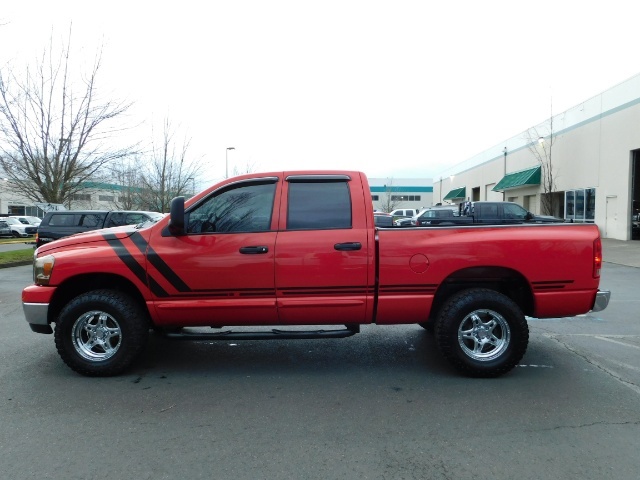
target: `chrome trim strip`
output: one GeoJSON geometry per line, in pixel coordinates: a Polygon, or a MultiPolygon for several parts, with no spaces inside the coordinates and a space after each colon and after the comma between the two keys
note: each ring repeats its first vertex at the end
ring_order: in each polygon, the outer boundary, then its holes
{"type": "Polygon", "coordinates": [[[49,325],[48,318],[48,313],[49,303],[23,303],[23,308],[26,320],[30,324],[45,325],[49,325]]]}

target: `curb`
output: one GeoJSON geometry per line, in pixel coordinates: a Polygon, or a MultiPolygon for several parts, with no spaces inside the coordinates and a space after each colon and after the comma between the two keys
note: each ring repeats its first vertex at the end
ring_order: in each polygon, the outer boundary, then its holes
{"type": "Polygon", "coordinates": [[[7,268],[19,266],[23,266],[32,264],[32,260],[28,260],[30,261],[21,261],[11,262],[0,264],[0,268],[7,268]]]}

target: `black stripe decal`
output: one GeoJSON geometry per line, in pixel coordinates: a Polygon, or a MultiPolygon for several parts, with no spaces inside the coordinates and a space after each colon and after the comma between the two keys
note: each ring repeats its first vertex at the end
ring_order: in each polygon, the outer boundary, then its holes
{"type": "Polygon", "coordinates": [[[556,281],[540,281],[532,282],[533,289],[537,291],[548,290],[560,290],[565,288],[565,286],[572,284],[574,280],[558,280],[556,281]]]}
{"type": "Polygon", "coordinates": [[[145,256],[147,252],[146,252],[148,245],[147,241],[144,238],[139,232],[134,232],[130,237],[133,243],[137,246],[141,253],[145,254],[145,256]]]}
{"type": "Polygon", "coordinates": [[[147,255],[147,259],[170,284],[180,292],[191,292],[190,288],[161,258],[148,244],[144,238],[136,231],[131,237],[132,242],[135,244],[142,253],[147,255]]]}
{"type": "Polygon", "coordinates": [[[190,292],[191,288],[173,271],[151,247],[148,247],[147,259],[165,278],[178,292],[190,292]]]}
{"type": "Polygon", "coordinates": [[[128,251],[121,241],[113,234],[106,234],[102,236],[112,247],[115,253],[139,280],[144,284],[149,286],[153,294],[159,297],[167,297],[168,293],[154,280],[150,276],[147,283],[147,276],[144,269],[128,251]]]}

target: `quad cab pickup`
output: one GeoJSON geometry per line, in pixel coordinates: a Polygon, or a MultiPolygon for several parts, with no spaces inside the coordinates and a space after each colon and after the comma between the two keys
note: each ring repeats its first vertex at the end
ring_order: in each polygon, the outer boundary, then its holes
{"type": "Polygon", "coordinates": [[[34,333],[54,333],[57,352],[70,368],[87,376],[116,375],[131,367],[143,351],[151,329],[170,338],[202,341],[256,339],[339,338],[356,334],[362,325],[416,324],[433,331],[441,353],[462,373],[478,377],[495,377],[511,370],[525,354],[529,333],[525,316],[542,318],[572,316],[606,308],[610,293],[599,289],[602,254],[598,228],[593,225],[561,224],[410,228],[375,228],[369,184],[363,173],[352,171],[296,171],[244,175],[226,180],[186,201],[180,197],[173,200],[170,215],[153,224],[99,230],[54,241],[37,248],[34,258],[34,284],[23,289],[22,298],[26,319],[34,333]]]}

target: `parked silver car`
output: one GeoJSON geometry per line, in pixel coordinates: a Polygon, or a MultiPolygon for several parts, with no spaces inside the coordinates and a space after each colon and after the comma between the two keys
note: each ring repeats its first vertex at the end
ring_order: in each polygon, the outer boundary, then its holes
{"type": "Polygon", "coordinates": [[[11,236],[12,236],[12,232],[11,229],[6,221],[0,219],[0,237],[11,236]]]}
{"type": "Polygon", "coordinates": [[[2,220],[8,224],[11,230],[12,236],[17,237],[27,237],[35,235],[37,232],[37,227],[30,225],[26,225],[20,222],[18,219],[10,217],[3,217],[2,220]]]}
{"type": "Polygon", "coordinates": [[[42,220],[38,217],[32,216],[24,216],[12,215],[9,217],[17,219],[19,221],[23,224],[27,225],[31,225],[37,227],[40,225],[41,221],[42,220]]]}

